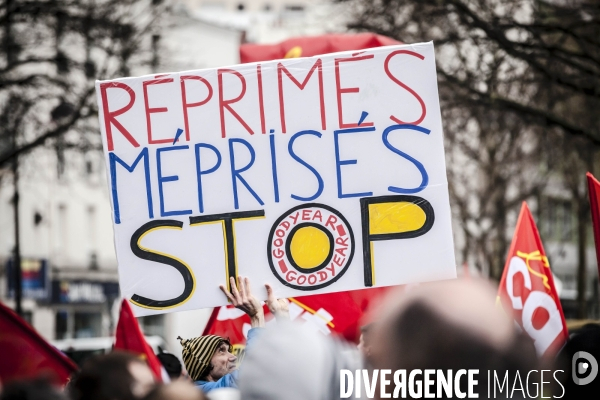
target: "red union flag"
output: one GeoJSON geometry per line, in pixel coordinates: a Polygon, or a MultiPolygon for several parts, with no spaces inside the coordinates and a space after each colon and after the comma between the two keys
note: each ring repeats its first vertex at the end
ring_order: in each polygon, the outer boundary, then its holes
{"type": "Polygon", "coordinates": [[[256,62],[288,58],[308,57],[330,53],[343,51],[358,50],[383,46],[402,44],[395,40],[384,36],[371,33],[361,33],[359,34],[331,34],[309,37],[301,37],[289,39],[277,44],[268,45],[248,44],[241,45],[240,50],[240,59],[242,63],[256,62]]]}
{"type": "Polygon", "coordinates": [[[516,323],[533,339],[537,352],[541,356],[553,356],[569,337],[562,309],[555,287],[548,260],[545,254],[538,231],[527,204],[524,201],[518,220],[499,288],[498,298],[504,310],[513,315],[516,323]]]}

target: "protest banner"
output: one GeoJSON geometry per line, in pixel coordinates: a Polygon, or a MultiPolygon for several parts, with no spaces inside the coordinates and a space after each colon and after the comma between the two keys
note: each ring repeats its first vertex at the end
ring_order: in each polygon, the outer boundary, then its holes
{"type": "Polygon", "coordinates": [[[217,286],[229,284],[229,277],[250,276],[258,299],[266,299],[263,283],[270,282],[280,298],[452,278],[456,274],[433,44],[426,43],[248,64],[229,67],[96,82],[100,121],[107,165],[122,296],[131,300],[136,316],[225,305],[227,301],[217,286]]]}
{"type": "Polygon", "coordinates": [[[544,250],[539,233],[527,204],[523,202],[504,270],[499,286],[497,299],[499,304],[509,315],[513,316],[515,322],[533,341],[538,355],[550,358],[554,357],[558,351],[564,344],[568,338],[568,332],[560,300],[556,290],[549,262],[544,250]]]}

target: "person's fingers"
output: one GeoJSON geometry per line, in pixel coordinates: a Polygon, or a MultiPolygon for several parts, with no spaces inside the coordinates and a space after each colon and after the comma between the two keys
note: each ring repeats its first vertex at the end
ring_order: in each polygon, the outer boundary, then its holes
{"type": "Polygon", "coordinates": [[[231,292],[233,296],[239,302],[240,298],[241,300],[240,294],[237,287],[235,278],[234,277],[230,277],[231,292]]]}
{"type": "Polygon", "coordinates": [[[245,293],[248,298],[251,298],[252,296],[250,281],[248,277],[245,277],[244,279],[245,293]]]}
{"type": "Polygon", "coordinates": [[[238,276],[238,285],[240,297],[241,301],[245,304],[247,303],[247,293],[244,280],[244,277],[238,276]]]}
{"type": "Polygon", "coordinates": [[[265,286],[267,293],[269,302],[274,300],[274,295],[272,287],[271,288],[270,284],[266,283],[265,286]]]}
{"type": "Polygon", "coordinates": [[[230,301],[235,304],[235,299],[233,297],[227,290],[223,285],[220,285],[219,287],[224,294],[225,294],[229,301],[230,301]]]}

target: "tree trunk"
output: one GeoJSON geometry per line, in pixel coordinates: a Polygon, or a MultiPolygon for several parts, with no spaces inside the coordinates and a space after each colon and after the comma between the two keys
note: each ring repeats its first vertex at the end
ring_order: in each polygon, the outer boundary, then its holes
{"type": "Polygon", "coordinates": [[[499,195],[495,203],[495,215],[496,213],[495,222],[496,236],[494,252],[493,265],[491,277],[494,281],[499,281],[503,272],[507,250],[506,225],[507,225],[506,216],[506,206],[504,197],[499,195]]]}

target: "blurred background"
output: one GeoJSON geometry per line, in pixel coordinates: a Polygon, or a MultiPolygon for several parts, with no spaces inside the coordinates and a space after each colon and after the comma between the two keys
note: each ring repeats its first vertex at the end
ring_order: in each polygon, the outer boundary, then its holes
{"type": "MultiPolygon", "coordinates": [[[[372,32],[410,43],[434,40],[436,53],[458,274],[500,280],[521,202],[526,200],[534,213],[551,266],[566,319],[600,319],[598,273],[584,172],[600,173],[600,4],[593,0],[217,0],[1,0],[0,13],[0,301],[17,310],[48,340],[95,339],[90,348],[101,346],[114,331],[120,299],[107,184],[98,123],[94,81],[126,76],[224,66],[239,63],[239,50],[242,43],[273,44],[289,38],[330,33],[372,32]],[[22,265],[22,294],[15,290],[15,265],[22,265]]],[[[211,310],[202,310],[139,318],[145,333],[180,356],[177,336],[190,337],[200,335],[211,310]]]]}

